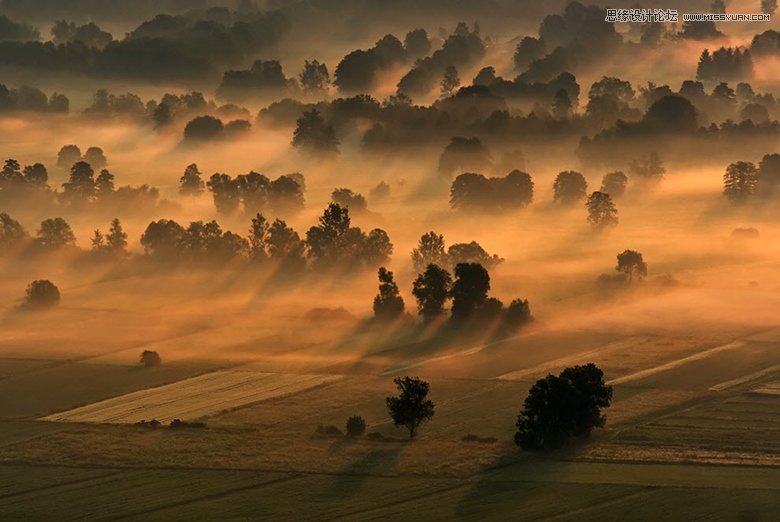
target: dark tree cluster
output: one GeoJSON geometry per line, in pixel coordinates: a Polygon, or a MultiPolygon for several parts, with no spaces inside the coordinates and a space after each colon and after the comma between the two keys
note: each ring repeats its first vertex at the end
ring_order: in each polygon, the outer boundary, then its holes
{"type": "Polygon", "coordinates": [[[46,168],[43,164],[39,163],[28,165],[22,168],[18,161],[14,159],[7,159],[4,163],[2,170],[0,170],[0,200],[5,202],[11,200],[15,197],[28,194],[32,192],[39,192],[48,193],[50,190],[48,183],[48,172],[46,168]]]}
{"type": "MultiPolygon", "coordinates": [[[[15,42],[38,41],[40,38],[40,34],[38,30],[32,26],[27,24],[15,22],[6,16],[4,15],[0,15],[0,42],[15,42]]],[[[4,9],[7,6],[3,5],[4,9]]]]}
{"type": "Polygon", "coordinates": [[[91,241],[93,250],[97,252],[104,252],[110,254],[126,254],[127,240],[128,235],[124,231],[119,218],[114,218],[111,222],[110,227],[107,234],[103,234],[99,229],[95,230],[91,241]]]}
{"type": "Polygon", "coordinates": [[[587,199],[586,204],[588,215],[588,221],[593,229],[602,230],[607,228],[616,226],[618,223],[617,209],[610,195],[604,192],[594,191],[587,199]]]}
{"type": "MultiPolygon", "coordinates": [[[[214,173],[205,184],[212,194],[215,206],[218,212],[222,214],[232,214],[240,210],[245,214],[250,215],[269,211],[277,215],[287,215],[296,213],[303,208],[305,183],[302,175],[297,173],[281,176],[273,180],[262,174],[252,171],[246,174],[239,175],[234,178],[227,174],[221,173],[214,173]]],[[[200,177],[197,166],[193,165],[188,168],[181,182],[180,190],[189,191],[200,185],[198,181],[200,177]]]]}
{"type": "Polygon", "coordinates": [[[734,203],[744,203],[755,196],[770,199],[776,196],[780,187],[780,154],[766,154],[757,166],[751,162],[739,161],[729,164],[723,177],[724,196],[734,203]]]}
{"type": "Polygon", "coordinates": [[[24,85],[16,89],[10,89],[3,84],[0,84],[0,112],[25,111],[41,112],[64,113],[68,113],[70,103],[68,99],[65,95],[55,92],[48,98],[44,92],[37,88],[24,85]]]}
{"type": "Polygon", "coordinates": [[[332,202],[337,204],[344,208],[346,208],[355,215],[367,211],[367,202],[364,196],[347,188],[337,188],[332,192],[331,197],[332,202]]]}
{"type": "Polygon", "coordinates": [[[559,449],[572,438],[587,438],[595,428],[604,427],[607,418],[601,411],[611,405],[613,391],[611,386],[605,383],[603,373],[594,363],[583,365],[566,368],[557,376],[551,374],[535,383],[530,389],[516,423],[518,431],[515,435],[515,443],[524,449],[532,451],[559,449]]]}
{"type": "Polygon", "coordinates": [[[136,212],[144,210],[151,211],[157,207],[159,198],[159,189],[144,184],[136,187],[130,186],[122,186],[115,188],[115,177],[108,169],[101,169],[97,176],[91,164],[84,161],[78,161],[71,167],[68,181],[63,184],[63,190],[57,194],[60,204],[67,206],[75,206],[96,205],[100,208],[128,210],[136,212]]]}
{"type": "Polygon", "coordinates": [[[729,48],[721,47],[710,54],[709,50],[705,49],[702,53],[698,63],[696,76],[698,80],[711,81],[731,81],[748,80],[752,78],[754,73],[753,62],[749,49],[729,48]]]}
{"type": "Polygon", "coordinates": [[[465,173],[456,177],[451,186],[450,193],[450,204],[454,209],[500,213],[524,208],[532,202],[534,184],[529,174],[518,170],[514,170],[504,177],[486,177],[480,174],[472,173],[465,173]]]}
{"type": "MultiPolygon", "coordinates": [[[[236,65],[278,42],[289,29],[289,19],[280,11],[242,13],[223,10],[220,16],[214,16],[214,11],[194,11],[191,16],[175,16],[162,14],[144,22],[120,40],[111,41],[99,48],[107,39],[97,27],[88,27],[82,31],[87,42],[75,38],[61,43],[38,41],[37,35],[30,35],[26,40],[0,41],[0,64],[56,71],[76,72],[96,77],[116,77],[152,81],[170,80],[174,81],[201,80],[205,77],[213,77],[226,65],[236,65]]],[[[63,29],[63,35],[70,33],[70,27],[63,29]]]]}
{"type": "Polygon", "coordinates": [[[310,228],[306,234],[307,256],[315,266],[348,268],[349,267],[360,267],[375,268],[387,262],[393,251],[393,246],[387,234],[383,229],[375,228],[366,234],[358,227],[351,226],[350,210],[332,202],[325,210],[319,220],[319,224],[310,228]]]}
{"type": "Polygon", "coordinates": [[[74,22],[69,22],[65,20],[58,20],[51,29],[52,41],[56,44],[61,44],[79,42],[87,47],[100,49],[104,48],[113,41],[113,36],[109,33],[100,29],[98,25],[93,22],[77,26],[74,22]]]}
{"type": "Polygon", "coordinates": [[[62,147],[58,153],[57,166],[66,169],[71,169],[77,163],[82,161],[90,165],[94,169],[102,169],[108,165],[108,161],[102,148],[94,146],[89,147],[82,156],[81,149],[76,145],[70,144],[62,147]]]}
{"type": "Polygon", "coordinates": [[[339,152],[338,146],[340,142],[337,137],[333,126],[325,121],[319,111],[314,109],[310,111],[304,112],[297,122],[292,141],[292,145],[309,153],[320,154],[331,154],[339,152]]]}
{"type": "Polygon", "coordinates": [[[375,76],[379,71],[385,70],[407,60],[407,52],[400,40],[389,33],[376,42],[372,48],[365,50],[356,50],[349,53],[340,61],[335,70],[334,84],[343,92],[356,93],[367,93],[373,88],[375,76]]]}
{"type": "Polygon", "coordinates": [[[286,77],[278,60],[256,60],[248,70],[230,70],[225,72],[221,83],[217,91],[217,95],[222,98],[235,101],[244,101],[256,95],[278,95],[296,90],[297,85],[295,80],[286,77]]]}
{"type": "Polygon", "coordinates": [[[226,124],[219,118],[207,115],[203,115],[190,120],[185,126],[183,135],[185,142],[197,143],[216,140],[227,139],[234,139],[247,134],[251,129],[251,123],[247,120],[235,120],[231,121],[226,124]]]}
{"type": "Polygon", "coordinates": [[[566,71],[578,71],[610,58],[621,46],[623,38],[615,31],[614,24],[605,21],[607,11],[597,6],[587,6],[575,1],[567,4],[562,14],[547,15],[541,22],[538,33],[538,38],[528,37],[520,41],[515,53],[515,64],[521,72],[519,79],[526,82],[545,82],[566,71]]]}
{"type": "Polygon", "coordinates": [[[464,23],[459,23],[452,34],[445,40],[441,48],[437,50],[429,57],[418,59],[411,70],[400,80],[397,86],[397,93],[413,98],[427,95],[444,76],[449,67],[465,69],[472,66],[484,57],[486,50],[477,27],[471,29],[464,23]]]}
{"type": "Polygon", "coordinates": [[[224,262],[247,257],[249,250],[249,243],[247,239],[228,231],[223,231],[216,221],[205,222],[201,221],[192,222],[185,228],[173,220],[161,219],[149,224],[140,238],[141,244],[148,255],[157,260],[167,262],[175,262],[186,261],[192,263],[205,263],[224,262]]]}
{"type": "Polygon", "coordinates": [[[497,255],[491,255],[475,241],[468,243],[454,243],[447,250],[444,236],[431,231],[422,235],[417,246],[412,252],[411,256],[414,268],[417,272],[422,272],[428,265],[433,264],[443,267],[452,268],[459,263],[478,263],[488,268],[493,268],[504,260],[497,255]]]}

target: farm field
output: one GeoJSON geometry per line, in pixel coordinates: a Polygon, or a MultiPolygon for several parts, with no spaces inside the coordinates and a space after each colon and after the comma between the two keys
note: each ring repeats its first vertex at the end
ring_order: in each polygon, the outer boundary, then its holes
{"type": "Polygon", "coordinates": [[[162,386],[138,391],[71,410],[46,416],[41,420],[70,422],[131,423],[155,419],[166,424],[175,418],[196,419],[279,396],[298,392],[337,380],[339,376],[315,374],[303,375],[266,373],[243,370],[225,370],[209,373],[162,386]]]}

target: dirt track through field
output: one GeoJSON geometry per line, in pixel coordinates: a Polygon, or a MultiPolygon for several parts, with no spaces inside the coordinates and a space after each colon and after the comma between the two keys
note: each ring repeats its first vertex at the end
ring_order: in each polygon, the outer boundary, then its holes
{"type": "Polygon", "coordinates": [[[176,418],[191,420],[218,413],[225,410],[299,392],[340,379],[339,375],[313,374],[288,374],[270,373],[242,370],[225,370],[210,373],[154,388],[145,389],[44,417],[40,420],[65,422],[130,423],[154,419],[164,423],[176,418]]]}

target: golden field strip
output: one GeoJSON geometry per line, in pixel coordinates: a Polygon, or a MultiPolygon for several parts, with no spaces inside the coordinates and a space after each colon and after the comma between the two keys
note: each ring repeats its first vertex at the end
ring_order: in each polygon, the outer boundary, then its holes
{"type": "Polygon", "coordinates": [[[213,372],[159,387],[141,390],[44,417],[41,420],[68,422],[114,423],[121,424],[155,419],[161,422],[168,422],[175,418],[196,419],[234,408],[293,393],[338,380],[341,376],[318,374],[282,374],[233,369],[213,372]]]}

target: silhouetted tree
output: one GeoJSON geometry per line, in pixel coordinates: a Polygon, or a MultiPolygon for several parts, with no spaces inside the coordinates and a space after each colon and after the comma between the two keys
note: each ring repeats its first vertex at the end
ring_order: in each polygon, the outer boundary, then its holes
{"type": "Polygon", "coordinates": [[[105,249],[105,237],[99,229],[95,229],[92,237],[90,241],[91,241],[92,249],[95,251],[100,251],[105,249]]]}
{"type": "Polygon", "coordinates": [[[365,434],[366,428],[366,423],[362,416],[352,416],[347,419],[346,426],[346,432],[347,436],[356,438],[357,437],[361,437],[365,434]]]}
{"type": "Polygon", "coordinates": [[[306,60],[302,71],[299,77],[301,86],[307,93],[326,93],[330,81],[330,76],[326,65],[315,60],[312,61],[306,60]]]}
{"type": "Polygon", "coordinates": [[[387,233],[381,229],[377,228],[370,231],[365,238],[365,246],[362,254],[363,259],[367,266],[374,267],[389,262],[393,251],[393,246],[387,233]]]}
{"type": "Polygon", "coordinates": [[[102,169],[95,180],[95,196],[99,199],[106,197],[114,192],[114,176],[106,169],[102,169]]]}
{"type": "Polygon", "coordinates": [[[393,278],[393,273],[382,266],[378,271],[379,285],[379,293],[375,298],[373,304],[374,317],[378,320],[383,321],[391,321],[396,319],[402,315],[404,311],[404,302],[399,293],[399,289],[393,278]]]}
{"type": "Polygon", "coordinates": [[[559,89],[554,96],[552,104],[553,115],[559,119],[564,119],[568,118],[573,108],[573,105],[568,93],[565,89],[559,89]]]}
{"type": "Polygon", "coordinates": [[[445,313],[445,309],[444,305],[449,298],[452,285],[452,277],[445,269],[433,264],[429,264],[423,273],[419,274],[413,284],[413,288],[412,293],[415,297],[418,303],[418,310],[423,319],[426,323],[433,321],[445,313]]]}
{"type": "Polygon", "coordinates": [[[283,270],[293,272],[300,270],[305,266],[305,245],[297,233],[292,228],[288,227],[284,221],[277,219],[270,225],[265,241],[268,255],[272,261],[278,262],[283,270]]]}
{"type": "Polygon", "coordinates": [[[25,182],[30,186],[40,189],[48,189],[48,172],[45,166],[40,163],[34,163],[36,164],[24,166],[23,173],[25,182]]]}
{"type": "Polygon", "coordinates": [[[457,69],[451,65],[445,69],[440,85],[441,96],[444,97],[451,95],[454,90],[460,85],[460,78],[457,69]]]}
{"type": "Polygon", "coordinates": [[[348,208],[353,213],[365,212],[367,209],[367,204],[366,200],[362,194],[356,193],[347,188],[337,188],[332,192],[331,197],[332,201],[344,208],[348,208]]]}
{"type": "Polygon", "coordinates": [[[238,183],[226,174],[216,173],[211,176],[206,184],[213,195],[214,203],[218,212],[222,214],[230,214],[235,213],[238,209],[241,198],[241,194],[238,183]]]}
{"type": "Polygon", "coordinates": [[[450,142],[445,148],[440,157],[438,169],[441,174],[446,175],[450,175],[456,171],[462,172],[467,171],[478,172],[489,167],[492,161],[490,153],[485,145],[477,137],[465,138],[456,136],[452,138],[450,142]]]}
{"type": "Polygon", "coordinates": [[[69,224],[61,217],[47,219],[41,222],[36,241],[41,246],[48,249],[55,249],[75,244],[76,239],[69,224]]]}
{"type": "Polygon", "coordinates": [[[731,163],[727,168],[723,178],[724,188],[723,193],[727,198],[733,202],[743,202],[755,193],[759,179],[758,170],[752,162],[738,161],[740,162],[731,163]]]}
{"type": "Polygon", "coordinates": [[[107,164],[107,160],[102,149],[99,147],[89,147],[84,155],[84,161],[88,163],[95,170],[104,168],[107,164]]]}
{"type": "Polygon", "coordinates": [[[25,303],[29,308],[47,308],[59,304],[61,297],[59,289],[50,280],[35,280],[29,284],[26,290],[25,303]]]}
{"type": "Polygon", "coordinates": [[[758,184],[757,188],[759,193],[763,196],[771,196],[775,194],[780,186],[780,154],[768,154],[763,157],[759,164],[758,184]]]}
{"type": "Polygon", "coordinates": [[[518,43],[513,57],[515,70],[519,72],[525,70],[533,62],[543,57],[546,52],[546,47],[545,42],[541,39],[530,37],[525,37],[518,43]]]}
{"type": "Polygon", "coordinates": [[[726,6],[723,0],[713,0],[713,1],[710,7],[710,13],[725,14],[726,12],[726,6]]]}
{"type": "Polygon", "coordinates": [[[155,351],[148,350],[144,350],[140,357],[140,363],[147,367],[152,367],[161,365],[162,361],[160,355],[155,351]]]}
{"type": "Polygon", "coordinates": [[[627,250],[617,255],[617,263],[616,270],[628,277],[628,281],[631,282],[635,278],[640,279],[647,275],[647,265],[643,260],[642,254],[636,251],[631,250],[627,250]]]}
{"type": "Polygon", "coordinates": [[[299,212],[304,206],[304,185],[303,176],[299,174],[292,174],[282,176],[271,182],[269,188],[269,203],[274,212],[278,215],[284,215],[299,212]]]}
{"type": "Polygon", "coordinates": [[[312,152],[338,153],[338,149],[339,141],[332,126],[325,121],[315,108],[310,111],[306,111],[297,121],[297,125],[293,135],[292,144],[295,147],[312,152]]]}
{"type": "Polygon", "coordinates": [[[180,249],[184,234],[184,228],[173,220],[162,219],[150,223],[140,238],[140,242],[147,254],[166,260],[171,260],[178,259],[181,253],[180,249]]]}
{"type": "Polygon", "coordinates": [[[65,145],[60,150],[58,154],[57,165],[63,168],[69,169],[77,162],[82,160],[82,155],[78,146],[74,145],[65,145]]]}
{"type": "Polygon", "coordinates": [[[429,265],[446,266],[448,265],[444,236],[431,231],[422,235],[418,242],[418,246],[412,251],[412,258],[414,269],[418,272],[423,272],[429,265]]]}
{"type": "Polygon", "coordinates": [[[94,171],[90,165],[82,160],[73,164],[70,173],[69,181],[63,184],[63,191],[62,196],[65,201],[69,203],[83,203],[89,201],[95,193],[94,171]]]}
{"type": "Polygon", "coordinates": [[[431,44],[426,31],[418,28],[407,33],[404,40],[404,48],[408,56],[413,59],[421,58],[429,53],[431,49],[431,44]]]}
{"type": "Polygon", "coordinates": [[[8,214],[4,212],[0,212],[0,255],[21,244],[27,239],[27,235],[22,225],[8,214]]]}
{"type": "Polygon", "coordinates": [[[195,118],[186,124],[184,131],[184,137],[185,141],[205,141],[217,139],[223,136],[224,126],[221,120],[212,116],[204,115],[195,118]]]}
{"type": "Polygon", "coordinates": [[[198,168],[197,164],[191,164],[185,168],[185,170],[179,181],[179,194],[186,196],[195,196],[199,195],[204,191],[205,185],[201,173],[198,168]]]}
{"type": "Polygon", "coordinates": [[[761,9],[762,13],[769,14],[773,16],[777,10],[778,4],[777,0],[761,0],[761,9]]]}
{"type": "Polygon", "coordinates": [[[423,422],[431,419],[434,414],[434,402],[427,398],[430,388],[429,383],[418,378],[406,377],[393,379],[399,391],[399,396],[390,396],[386,398],[386,402],[389,414],[396,426],[403,426],[408,428],[410,439],[413,439],[419,427],[423,422]]]}
{"type": "Polygon", "coordinates": [[[123,229],[120,221],[118,218],[114,218],[111,222],[108,234],[105,236],[106,242],[106,248],[114,252],[120,252],[125,250],[127,246],[127,235],[123,229]]]}
{"type": "Polygon", "coordinates": [[[513,333],[523,326],[534,320],[528,300],[520,299],[514,299],[506,309],[504,313],[502,329],[504,334],[508,335],[513,333]]]}
{"type": "Polygon", "coordinates": [[[458,263],[455,267],[455,280],[450,291],[450,295],[453,300],[451,321],[461,324],[469,320],[485,302],[490,288],[490,278],[487,270],[481,265],[477,263],[458,263]]]}
{"type": "Polygon", "coordinates": [[[475,241],[468,243],[455,243],[448,248],[447,253],[447,259],[450,266],[454,266],[461,263],[477,263],[487,268],[491,268],[499,264],[505,260],[495,254],[491,255],[480,245],[475,241]]]}
{"type": "Polygon", "coordinates": [[[656,152],[652,152],[647,155],[635,160],[632,160],[629,165],[629,172],[638,179],[647,182],[657,183],[662,180],[666,171],[660,158],[656,152]]]}
{"type": "Polygon", "coordinates": [[[588,221],[593,228],[600,229],[617,225],[618,221],[617,210],[609,194],[604,192],[594,191],[588,198],[586,205],[588,212],[588,221]]]}
{"type": "Polygon", "coordinates": [[[612,387],[604,383],[603,372],[596,365],[590,363],[585,365],[565,368],[557,377],[551,374],[535,383],[530,389],[516,423],[518,430],[514,438],[516,444],[527,450],[552,450],[562,447],[570,437],[587,437],[595,427],[604,427],[606,418],[600,411],[610,406],[612,398],[612,387]]]}
{"type": "Polygon", "coordinates": [[[563,171],[557,175],[553,186],[554,192],[554,201],[561,204],[570,205],[578,202],[585,198],[587,189],[587,183],[584,177],[579,172],[569,171],[563,171]]]}
{"type": "Polygon", "coordinates": [[[612,199],[616,199],[622,196],[625,192],[628,180],[627,176],[621,171],[616,171],[605,174],[602,180],[600,191],[601,192],[609,194],[612,199]]]}

